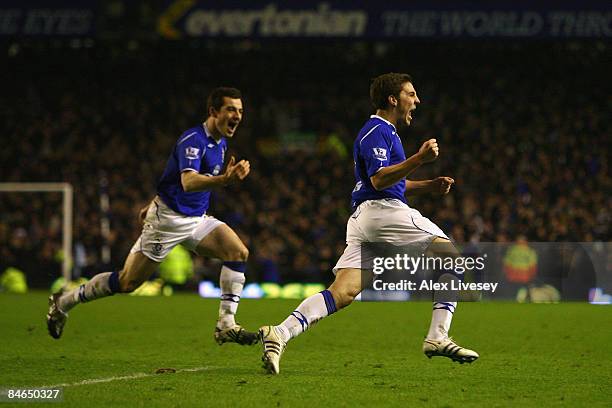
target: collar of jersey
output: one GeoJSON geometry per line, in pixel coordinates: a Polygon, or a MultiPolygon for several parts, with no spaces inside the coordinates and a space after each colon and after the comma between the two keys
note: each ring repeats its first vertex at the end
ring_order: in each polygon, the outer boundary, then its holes
{"type": "Polygon", "coordinates": [[[221,142],[222,138],[218,141],[213,137],[212,136],[207,127],[205,122],[201,124],[204,130],[206,137],[217,144],[217,145],[221,142]]]}
{"type": "Polygon", "coordinates": [[[395,126],[392,123],[385,119],[379,116],[374,114],[375,115],[371,115],[370,118],[375,118],[381,120],[386,123],[393,127],[394,130],[397,131],[395,126]]]}

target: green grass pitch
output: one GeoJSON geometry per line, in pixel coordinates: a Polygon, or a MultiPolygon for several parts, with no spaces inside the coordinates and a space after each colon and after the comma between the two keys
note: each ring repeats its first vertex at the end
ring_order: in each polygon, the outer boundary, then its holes
{"type": "MultiPolygon", "coordinates": [[[[45,323],[46,295],[41,292],[21,296],[0,294],[0,388],[46,386],[64,383],[64,401],[58,406],[83,407],[112,406],[228,406],[424,406],[428,407],[509,406],[612,406],[612,311],[611,307],[572,303],[549,305],[498,303],[462,303],[457,309],[452,332],[459,343],[475,349],[482,357],[474,363],[461,365],[439,357],[429,360],[420,352],[422,340],[428,326],[431,307],[429,303],[356,303],[321,323],[290,343],[283,357],[280,376],[265,375],[260,364],[261,346],[243,347],[234,344],[216,345],[212,337],[219,302],[188,295],[149,298],[118,296],[79,306],[72,311],[62,339],[54,340],[47,335],[45,323]],[[158,368],[175,368],[177,373],[154,374],[158,368]],[[80,385],[85,380],[101,381],[80,385]]],[[[238,320],[248,328],[281,321],[299,302],[287,300],[242,300],[238,320]]]]}

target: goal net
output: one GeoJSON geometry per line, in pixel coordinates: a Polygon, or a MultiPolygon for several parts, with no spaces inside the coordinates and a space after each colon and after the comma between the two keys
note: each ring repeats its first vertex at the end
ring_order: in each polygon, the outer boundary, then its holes
{"type": "Polygon", "coordinates": [[[22,269],[29,277],[33,277],[37,268],[45,269],[44,261],[40,259],[47,259],[56,263],[61,261],[61,273],[67,283],[72,277],[73,207],[73,186],[68,183],[0,183],[0,241],[1,266],[22,269]],[[57,238],[61,234],[61,245],[57,238]]]}

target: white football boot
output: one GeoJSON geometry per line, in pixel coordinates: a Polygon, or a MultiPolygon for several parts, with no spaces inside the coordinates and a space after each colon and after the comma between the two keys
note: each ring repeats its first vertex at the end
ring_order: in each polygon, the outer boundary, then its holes
{"type": "Polygon", "coordinates": [[[59,339],[61,337],[68,315],[59,308],[58,301],[63,292],[59,292],[54,294],[49,297],[49,309],[46,317],[47,319],[47,325],[49,334],[55,339],[59,339]]]}
{"type": "Polygon", "coordinates": [[[230,342],[236,343],[242,345],[252,345],[256,344],[259,340],[258,334],[253,332],[248,331],[238,324],[231,327],[226,329],[222,329],[216,328],[214,334],[214,338],[217,344],[221,345],[225,343],[230,342]]]}
{"type": "Polygon", "coordinates": [[[285,348],[286,344],[278,334],[273,326],[264,326],[259,329],[259,338],[263,347],[263,353],[262,357],[263,367],[269,374],[279,374],[280,370],[280,359],[285,348]]]}
{"type": "Polygon", "coordinates": [[[449,358],[462,364],[467,362],[470,363],[479,358],[479,354],[472,350],[464,348],[458,345],[449,337],[439,341],[437,340],[425,339],[423,345],[423,353],[429,358],[436,356],[441,356],[449,358]]]}

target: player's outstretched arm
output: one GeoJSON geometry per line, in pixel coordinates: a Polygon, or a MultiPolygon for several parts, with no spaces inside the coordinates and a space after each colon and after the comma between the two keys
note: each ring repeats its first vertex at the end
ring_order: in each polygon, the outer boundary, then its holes
{"type": "Polygon", "coordinates": [[[422,181],[405,180],[406,189],[405,196],[414,196],[424,194],[437,194],[446,195],[450,190],[453,183],[454,185],[454,179],[444,176],[429,180],[420,180],[422,181]]]}
{"type": "Polygon", "coordinates": [[[242,160],[236,163],[235,158],[232,156],[224,173],[217,176],[203,175],[193,171],[184,171],[181,175],[181,182],[185,192],[192,192],[203,191],[225,186],[245,179],[250,172],[250,163],[246,160],[242,160]]]}
{"type": "Polygon", "coordinates": [[[370,179],[374,188],[377,190],[383,190],[399,182],[404,179],[422,164],[433,161],[438,157],[439,151],[438,145],[436,139],[430,139],[423,144],[417,153],[400,163],[382,168],[373,175],[370,179]]]}

